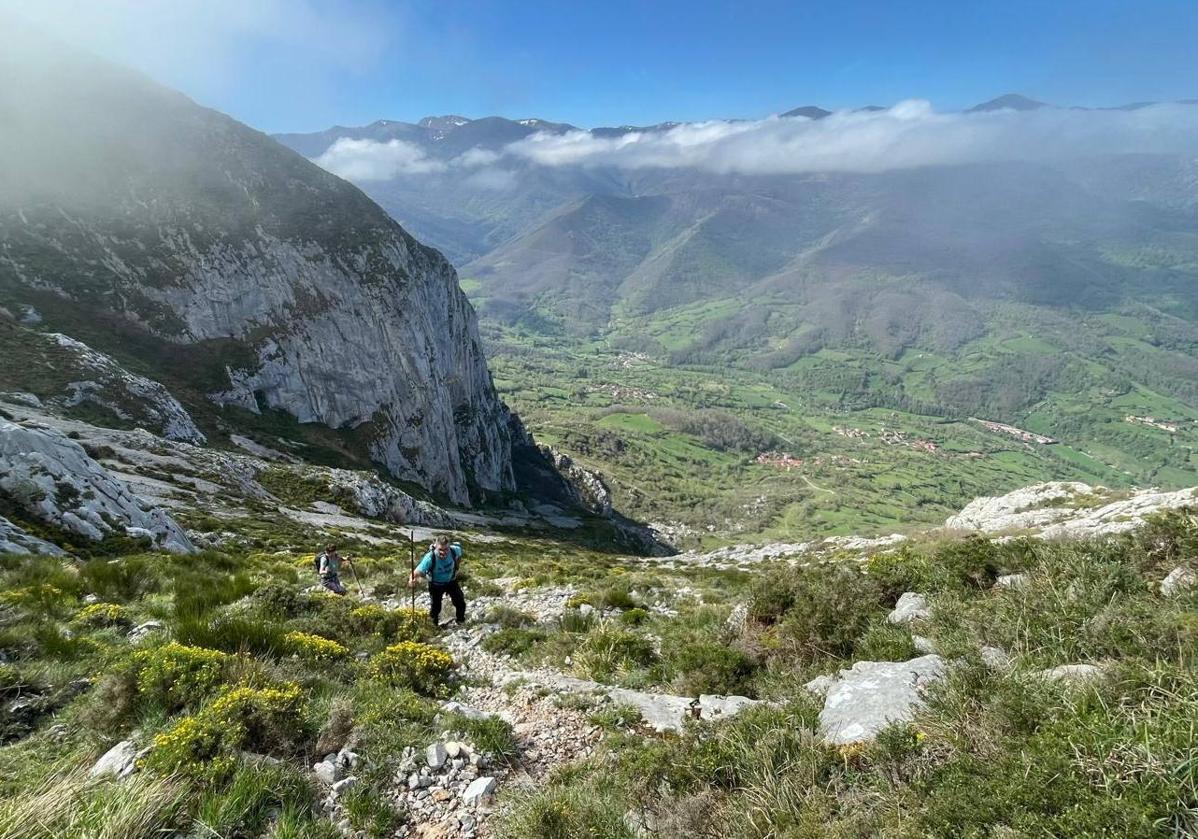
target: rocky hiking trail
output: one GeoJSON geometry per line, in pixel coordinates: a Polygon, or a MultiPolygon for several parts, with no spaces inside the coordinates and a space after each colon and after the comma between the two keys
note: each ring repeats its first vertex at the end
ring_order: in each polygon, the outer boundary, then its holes
{"type": "MultiPolygon", "coordinates": [[[[741,697],[692,697],[637,691],[574,677],[550,667],[517,669],[510,658],[483,650],[482,641],[501,627],[484,619],[490,609],[499,605],[529,614],[542,626],[560,621],[576,591],[571,586],[515,589],[516,577],[493,581],[506,590],[502,595],[478,597],[469,602],[470,616],[466,625],[446,624],[437,642],[453,654],[464,686],[443,707],[445,711],[468,717],[498,717],[511,725],[517,752],[506,760],[478,752],[460,732],[447,731],[422,752],[410,750],[395,778],[394,802],[412,816],[403,836],[438,839],[492,837],[491,821],[503,806],[496,804],[495,793],[534,789],[556,769],[592,756],[603,732],[581,708],[608,705],[631,706],[641,715],[644,733],[680,730],[687,718],[712,719],[733,714],[756,701],[741,697]]],[[[316,776],[330,788],[326,804],[334,814],[358,756],[344,752],[315,767],[316,776]]],[[[418,594],[415,608],[428,609],[428,594],[418,594]]],[[[670,615],[669,607],[659,601],[652,609],[670,615]]],[[[385,607],[407,606],[407,602],[388,600],[385,607]]],[[[599,617],[615,617],[615,609],[599,617]]]]}

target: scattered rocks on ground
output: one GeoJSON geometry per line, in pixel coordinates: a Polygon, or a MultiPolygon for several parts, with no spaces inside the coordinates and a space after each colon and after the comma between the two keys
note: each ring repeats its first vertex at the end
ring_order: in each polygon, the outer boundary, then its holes
{"type": "Polygon", "coordinates": [[[148,749],[139,751],[134,741],[126,740],[118,743],[106,752],[93,766],[89,771],[90,777],[110,777],[120,780],[138,772],[137,761],[148,753],[148,749]]]}
{"type": "Polygon", "coordinates": [[[828,675],[821,675],[809,681],[803,685],[804,690],[818,698],[825,698],[835,683],[835,677],[828,675]]]}
{"type": "Polygon", "coordinates": [[[927,655],[904,662],[857,662],[850,670],[841,670],[826,696],[824,707],[819,716],[819,731],[828,743],[839,745],[872,740],[882,729],[893,722],[910,720],[918,708],[922,706],[924,688],[945,676],[945,662],[938,655],[927,655]]]}
{"type": "Polygon", "coordinates": [[[913,592],[905,592],[898,600],[894,609],[886,618],[891,624],[906,625],[918,620],[925,620],[930,617],[931,611],[924,595],[913,592]]]}
{"type": "Polygon", "coordinates": [[[1003,670],[1008,669],[1011,665],[1011,660],[1009,654],[1001,648],[993,646],[983,646],[980,650],[980,655],[983,662],[986,666],[996,670],[1003,670]]]}
{"type": "Polygon", "coordinates": [[[342,769],[334,762],[326,761],[317,762],[313,767],[313,773],[318,780],[323,784],[330,787],[342,778],[342,769]]]}
{"type": "Polygon", "coordinates": [[[1198,583],[1198,576],[1192,571],[1183,567],[1176,567],[1161,581],[1160,588],[1161,594],[1168,597],[1174,596],[1195,587],[1198,583]]]}
{"type": "Polygon", "coordinates": [[[994,583],[994,587],[999,589],[1008,588],[1017,590],[1025,588],[1029,581],[1028,575],[1021,573],[1001,575],[997,577],[994,583]]]}
{"type": "Polygon", "coordinates": [[[1104,675],[1106,668],[1103,664],[1076,663],[1074,664],[1067,664],[1039,671],[1037,675],[1049,681],[1071,685],[1082,685],[1098,680],[1104,675]]]}
{"type": "Polygon", "coordinates": [[[463,803],[468,806],[475,806],[481,803],[485,803],[494,792],[498,784],[494,777],[487,776],[478,778],[471,782],[463,792],[461,796],[463,803]]]}
{"type": "Polygon", "coordinates": [[[162,622],[157,620],[149,620],[131,629],[127,636],[131,643],[136,644],[150,635],[154,633],[163,631],[164,627],[162,622]]]}

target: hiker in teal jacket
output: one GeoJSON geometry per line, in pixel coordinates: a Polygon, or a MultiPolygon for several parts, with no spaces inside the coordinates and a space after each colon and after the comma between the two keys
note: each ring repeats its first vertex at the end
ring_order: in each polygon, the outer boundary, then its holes
{"type": "Polygon", "coordinates": [[[430,606],[430,615],[434,624],[438,624],[444,596],[447,592],[456,611],[456,623],[463,624],[466,619],[466,604],[463,592],[457,578],[462,555],[462,547],[456,543],[451,544],[447,536],[439,535],[431,549],[426,553],[410,576],[409,586],[414,587],[420,577],[427,579],[429,584],[430,606]]]}

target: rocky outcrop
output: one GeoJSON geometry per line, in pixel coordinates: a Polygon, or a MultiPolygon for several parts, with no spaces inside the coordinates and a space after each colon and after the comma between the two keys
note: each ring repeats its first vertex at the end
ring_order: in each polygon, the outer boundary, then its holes
{"type": "Polygon", "coordinates": [[[0,494],[31,516],[57,528],[94,541],[116,534],[151,538],[156,545],[173,552],[186,553],[196,550],[183,529],[163,510],[147,506],[106,469],[90,457],[80,445],[54,429],[23,426],[0,419],[0,494]]]}
{"type": "Polygon", "coordinates": [[[885,727],[896,722],[909,721],[924,703],[925,688],[944,677],[946,664],[938,655],[926,655],[903,662],[856,662],[850,670],[842,670],[827,691],[824,706],[819,716],[819,730],[826,741],[836,746],[872,740],[885,727]]]}
{"type": "Polygon", "coordinates": [[[83,378],[68,384],[68,395],[61,400],[65,407],[74,407],[87,401],[108,410],[123,420],[135,422],[168,439],[202,445],[207,441],[187,411],[162,384],[126,370],[115,359],[65,335],[54,333],[45,337],[73,355],[74,366],[83,378]]]}
{"type": "Polygon", "coordinates": [[[1189,569],[1182,567],[1176,567],[1160,583],[1160,592],[1163,596],[1170,597],[1178,595],[1188,591],[1198,585],[1198,575],[1189,569]]]}
{"type": "Polygon", "coordinates": [[[545,456],[565,479],[575,493],[577,501],[581,506],[599,515],[606,516],[611,515],[613,509],[611,492],[600,473],[586,468],[577,463],[568,455],[557,451],[545,444],[539,447],[545,456]]]}
{"type": "Polygon", "coordinates": [[[0,554],[6,553],[15,554],[28,554],[33,553],[55,555],[65,554],[60,548],[35,536],[4,518],[0,516],[0,554]]]}
{"type": "Polygon", "coordinates": [[[1120,497],[1110,490],[1076,482],[1050,482],[1020,489],[1002,496],[977,498],[945,522],[945,529],[996,534],[1019,531],[1030,531],[1044,538],[1084,538],[1115,534],[1135,529],[1150,515],[1167,510],[1198,505],[1198,495],[1194,489],[1165,492],[1154,490],[1135,491],[1127,497],[1120,497]]]}
{"type": "Polygon", "coordinates": [[[930,617],[931,611],[924,595],[913,592],[904,592],[898,600],[895,607],[887,616],[888,622],[898,625],[907,625],[920,620],[925,620],[930,617]]]}
{"type": "Polygon", "coordinates": [[[436,505],[416,499],[373,475],[339,469],[329,469],[329,486],[334,494],[352,499],[355,510],[361,515],[403,524],[418,524],[430,527],[448,528],[455,525],[454,518],[436,505]]]}

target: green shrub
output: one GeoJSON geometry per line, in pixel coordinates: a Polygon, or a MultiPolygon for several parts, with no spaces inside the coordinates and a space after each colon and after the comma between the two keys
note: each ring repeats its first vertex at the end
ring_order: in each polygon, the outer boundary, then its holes
{"type": "Polygon", "coordinates": [[[263,614],[279,619],[287,619],[297,616],[304,607],[304,601],[293,585],[282,582],[272,582],[258,588],[251,596],[253,602],[263,614]]]}
{"type": "Polygon", "coordinates": [[[159,707],[169,713],[198,705],[222,684],[231,656],[218,650],[187,646],[173,641],[163,646],[139,651],[133,655],[139,699],[144,703],[159,707]]]}
{"type": "Polygon", "coordinates": [[[482,648],[489,652],[518,657],[529,651],[538,643],[545,640],[548,636],[546,632],[539,630],[513,627],[500,630],[489,635],[482,641],[482,648]]]}
{"type": "Polygon", "coordinates": [[[55,585],[47,583],[41,583],[0,591],[0,606],[18,609],[35,614],[61,615],[65,613],[73,599],[72,595],[55,585]]]}
{"type": "Polygon", "coordinates": [[[298,632],[290,632],[282,637],[287,650],[303,659],[312,662],[325,663],[339,661],[348,658],[350,651],[344,646],[336,642],[314,635],[298,632]]]}
{"type": "Polygon", "coordinates": [[[675,680],[678,689],[682,694],[693,696],[705,693],[746,695],[755,696],[751,681],[757,669],[756,662],[743,652],[721,643],[713,637],[699,638],[679,646],[671,653],[669,663],[677,673],[675,680]]]}
{"type": "Polygon", "coordinates": [[[865,566],[867,574],[875,581],[879,588],[881,601],[886,605],[893,606],[906,591],[927,592],[932,590],[936,578],[929,557],[905,545],[896,550],[876,554],[870,557],[865,566]]]}
{"type": "Polygon", "coordinates": [[[620,622],[628,626],[639,626],[649,619],[650,614],[646,609],[639,608],[632,608],[620,614],[620,622]]]}
{"type": "Polygon", "coordinates": [[[559,620],[559,624],[562,630],[566,632],[577,633],[586,633],[595,625],[596,620],[593,614],[585,615],[575,608],[567,608],[562,614],[559,620]]]}
{"type": "Polygon", "coordinates": [[[1004,570],[1003,553],[995,543],[983,537],[971,536],[963,540],[944,544],[934,550],[929,561],[936,579],[936,588],[963,587],[977,589],[989,588],[1000,572],[1004,570]]]}
{"type": "Polygon", "coordinates": [[[464,733],[477,750],[503,760],[510,760],[518,754],[518,748],[512,727],[507,721],[495,716],[486,716],[481,719],[451,715],[451,727],[464,733]]]}
{"type": "Polygon", "coordinates": [[[79,573],[80,584],[85,591],[89,591],[104,599],[131,602],[162,590],[169,566],[170,560],[164,561],[162,557],[135,555],[112,560],[92,559],[82,566],[79,573]]]}
{"type": "Polygon", "coordinates": [[[486,614],[485,621],[489,623],[495,623],[506,629],[526,627],[535,624],[536,620],[534,616],[520,610],[504,605],[498,605],[490,608],[486,614]]]}
{"type": "Polygon", "coordinates": [[[624,629],[607,624],[600,627],[585,637],[574,655],[575,664],[581,672],[598,681],[606,681],[616,675],[633,669],[650,666],[658,661],[658,655],[653,644],[649,639],[624,629]]]}
{"type": "Polygon", "coordinates": [[[881,605],[881,592],[876,582],[853,566],[830,564],[794,569],[766,576],[752,588],[749,612],[751,618],[770,627],[767,639],[778,654],[805,664],[832,658],[852,658],[857,641],[872,619],[886,612],[881,605]]]}
{"type": "Polygon", "coordinates": [[[269,754],[278,754],[296,741],[296,734],[302,730],[299,708],[301,696],[298,686],[291,684],[273,688],[234,687],[225,690],[196,714],[183,718],[172,727],[156,736],[149,763],[160,770],[211,779],[223,779],[234,769],[241,751],[269,754]]]}
{"type": "Polygon", "coordinates": [[[350,616],[355,623],[358,631],[365,634],[375,634],[388,641],[424,641],[430,636],[432,628],[427,612],[407,608],[388,610],[376,604],[365,604],[351,610],[350,616]]]}
{"type": "Polygon", "coordinates": [[[854,657],[862,660],[879,661],[906,661],[918,655],[911,634],[907,628],[892,624],[883,618],[875,618],[855,644],[854,657]]]}
{"type": "Polygon", "coordinates": [[[176,618],[173,624],[173,635],[179,641],[186,644],[220,650],[230,653],[251,653],[269,656],[275,656],[284,649],[284,629],[274,619],[249,612],[220,612],[213,616],[208,615],[176,618]]]}
{"type": "Polygon", "coordinates": [[[414,642],[401,642],[387,648],[371,658],[369,668],[370,676],[395,687],[407,688],[424,695],[443,695],[449,692],[448,680],[452,674],[454,663],[451,655],[436,647],[414,642]]]}
{"type": "Polygon", "coordinates": [[[84,607],[74,616],[72,623],[82,627],[96,629],[110,627],[127,628],[131,627],[132,622],[126,609],[118,604],[108,603],[94,603],[84,607]]]}

